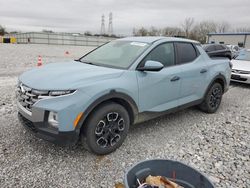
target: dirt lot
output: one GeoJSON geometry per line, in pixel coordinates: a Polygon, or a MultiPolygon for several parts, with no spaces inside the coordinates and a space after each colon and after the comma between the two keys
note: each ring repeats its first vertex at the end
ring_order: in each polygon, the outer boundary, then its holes
{"type": "Polygon", "coordinates": [[[246,188],[250,186],[250,86],[239,84],[231,85],[230,90],[225,94],[219,111],[214,114],[205,114],[194,108],[190,108],[177,113],[168,115],[131,127],[130,132],[124,144],[115,152],[109,155],[101,157],[96,156],[84,150],[81,145],[71,148],[60,147],[36,138],[31,133],[26,131],[17,120],[17,113],[14,93],[17,76],[24,71],[37,65],[37,56],[41,55],[44,64],[57,60],[63,61],[79,57],[93,48],[90,47],[57,46],[39,45],[18,45],[0,44],[0,168],[0,187],[99,187],[113,187],[116,182],[122,182],[125,169],[141,160],[156,158],[174,159],[179,160],[194,167],[208,175],[217,187],[235,187],[246,188]],[[69,55],[65,55],[65,51],[69,51],[69,55]]]}

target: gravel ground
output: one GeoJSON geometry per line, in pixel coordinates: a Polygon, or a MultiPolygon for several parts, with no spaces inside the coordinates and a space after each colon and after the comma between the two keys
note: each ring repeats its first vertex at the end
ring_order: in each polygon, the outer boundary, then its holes
{"type": "Polygon", "coordinates": [[[250,86],[239,84],[230,85],[230,90],[225,94],[220,108],[216,114],[205,114],[195,108],[191,108],[131,127],[129,135],[123,145],[115,152],[106,156],[96,156],[86,151],[79,145],[73,148],[61,147],[36,138],[28,131],[23,128],[17,119],[14,91],[18,74],[36,65],[38,55],[41,55],[45,64],[56,59],[65,60],[79,57],[93,48],[84,47],[64,46],[32,45],[8,45],[0,44],[0,168],[0,187],[99,187],[114,187],[115,183],[123,181],[124,171],[135,163],[141,160],[156,158],[161,158],[179,160],[198,169],[210,177],[217,187],[234,188],[246,188],[250,186],[250,86]],[[69,51],[69,55],[65,56],[65,51],[69,51]]]}

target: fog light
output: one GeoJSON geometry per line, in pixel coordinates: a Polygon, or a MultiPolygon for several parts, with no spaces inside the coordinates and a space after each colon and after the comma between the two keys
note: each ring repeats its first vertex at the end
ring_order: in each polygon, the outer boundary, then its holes
{"type": "Polygon", "coordinates": [[[49,112],[48,122],[52,127],[57,128],[58,128],[59,123],[58,120],[58,114],[56,112],[50,111],[52,112],[49,112]]]}

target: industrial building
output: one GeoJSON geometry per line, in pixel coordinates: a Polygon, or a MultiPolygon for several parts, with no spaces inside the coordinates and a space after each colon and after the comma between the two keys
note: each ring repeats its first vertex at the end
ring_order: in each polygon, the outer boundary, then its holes
{"type": "Polygon", "coordinates": [[[207,42],[210,43],[228,44],[233,45],[238,45],[239,47],[243,47],[249,49],[250,49],[250,32],[244,32],[240,33],[210,33],[208,34],[208,38],[207,42]]]}
{"type": "Polygon", "coordinates": [[[72,33],[65,33],[35,32],[28,32],[26,33],[22,33],[8,34],[3,36],[2,42],[5,40],[9,40],[13,38],[17,40],[14,41],[19,44],[42,44],[63,45],[67,45],[86,46],[99,46],[105,43],[115,39],[115,38],[99,36],[87,36],[83,34],[77,33],[78,34],[72,33]]]}

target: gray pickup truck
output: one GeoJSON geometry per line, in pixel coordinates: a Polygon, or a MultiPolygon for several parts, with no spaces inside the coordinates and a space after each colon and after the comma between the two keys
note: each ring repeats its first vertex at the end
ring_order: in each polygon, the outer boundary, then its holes
{"type": "Polygon", "coordinates": [[[27,71],[20,76],[17,89],[17,96],[18,116],[21,122],[32,130],[38,137],[55,143],[66,144],[75,144],[80,137],[86,147],[91,151],[97,154],[107,154],[121,146],[128,132],[130,125],[153,118],[157,116],[195,105],[199,106],[201,110],[210,113],[215,113],[221,102],[223,93],[227,91],[229,85],[231,73],[231,66],[228,59],[211,60],[197,41],[177,38],[159,37],[132,37],[115,40],[95,49],[77,60],[67,62],[50,64],[27,71]]]}

